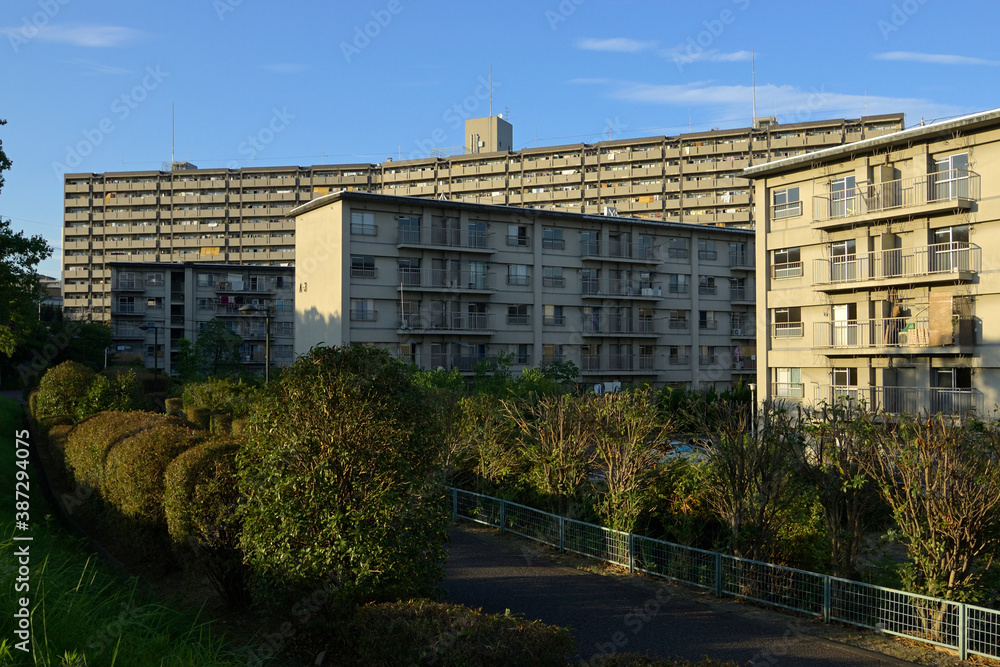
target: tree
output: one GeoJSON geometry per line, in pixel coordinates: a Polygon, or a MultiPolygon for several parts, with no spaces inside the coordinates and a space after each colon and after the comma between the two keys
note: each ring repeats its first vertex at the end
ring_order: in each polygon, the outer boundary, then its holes
{"type": "Polygon", "coordinates": [[[241,368],[240,351],[243,341],[237,334],[230,330],[226,323],[214,317],[206,324],[199,334],[195,345],[196,353],[202,372],[210,376],[229,375],[238,373],[241,368]]]}
{"type": "Polygon", "coordinates": [[[192,380],[200,375],[199,361],[197,351],[195,347],[188,338],[180,338],[175,343],[175,349],[173,355],[173,367],[182,380],[192,380]]]}
{"type": "MultiPolygon", "coordinates": [[[[37,265],[52,254],[52,249],[42,236],[27,236],[22,232],[13,232],[9,220],[0,219],[0,353],[10,357],[25,334],[38,319],[38,304],[43,293],[36,270],[37,265]]],[[[0,191],[4,184],[3,172],[11,167],[12,163],[4,152],[0,140],[0,191]]],[[[6,120],[0,120],[0,126],[5,125],[6,120]]]]}

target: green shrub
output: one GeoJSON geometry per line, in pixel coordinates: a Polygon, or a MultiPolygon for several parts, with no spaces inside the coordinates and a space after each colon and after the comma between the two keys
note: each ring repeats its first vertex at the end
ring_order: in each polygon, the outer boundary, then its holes
{"type": "Polygon", "coordinates": [[[231,435],[235,438],[240,438],[245,432],[247,427],[248,421],[246,418],[239,418],[233,420],[231,424],[231,435]]]}
{"type": "Polygon", "coordinates": [[[253,403],[257,400],[261,392],[257,385],[233,379],[210,378],[202,382],[189,383],[184,386],[182,397],[185,409],[202,408],[212,413],[223,413],[233,417],[246,417],[251,411],[253,403]]]}
{"type": "Polygon", "coordinates": [[[123,439],[166,421],[166,417],[154,413],[138,412],[104,412],[93,416],[77,425],[66,441],[65,452],[65,460],[67,468],[77,484],[85,488],[100,491],[104,488],[106,458],[109,451],[123,439]]]}
{"type": "Polygon", "coordinates": [[[210,417],[210,432],[214,435],[230,435],[232,428],[232,418],[225,414],[212,414],[210,417]]]}
{"type": "Polygon", "coordinates": [[[211,581],[224,600],[238,607],[248,602],[242,558],[242,553],[239,549],[239,524],[237,513],[239,498],[236,479],[236,456],[239,446],[238,442],[223,438],[214,438],[181,453],[167,467],[165,473],[164,509],[169,533],[177,550],[188,555],[205,568],[211,581]]]}
{"type": "Polygon", "coordinates": [[[200,408],[186,407],[184,412],[186,417],[189,422],[204,430],[208,430],[211,413],[207,408],[200,408]]]}
{"type": "Polygon", "coordinates": [[[574,645],[571,633],[568,629],[507,615],[488,614],[459,605],[438,603],[425,600],[362,606],[351,623],[351,633],[356,639],[355,651],[358,664],[387,666],[405,664],[453,666],[457,667],[507,665],[531,667],[548,665],[561,666],[572,664],[574,645]]]}
{"type": "Polygon", "coordinates": [[[443,574],[444,545],[447,539],[447,514],[439,478],[442,444],[425,391],[412,383],[412,370],[383,350],[358,345],[345,348],[315,348],[286,371],[252,416],[238,460],[241,489],[244,495],[242,546],[254,574],[255,598],[271,604],[284,604],[304,590],[313,590],[322,579],[331,582],[333,607],[360,601],[382,601],[434,595],[443,574]]]}
{"type": "Polygon", "coordinates": [[[39,384],[37,403],[35,417],[40,421],[47,417],[76,415],[78,404],[84,400],[97,374],[85,366],[72,361],[67,361],[48,370],[43,376],[39,384]]]}
{"type": "Polygon", "coordinates": [[[165,410],[168,415],[179,417],[183,417],[183,403],[181,398],[168,398],[165,402],[165,410]]]}
{"type": "Polygon", "coordinates": [[[158,423],[149,428],[124,438],[108,452],[105,467],[104,498],[125,517],[143,525],[164,523],[163,495],[164,491],[164,474],[167,466],[178,455],[201,440],[204,434],[171,421],[170,423],[158,423]]]}
{"type": "Polygon", "coordinates": [[[134,372],[130,370],[126,372],[114,373],[109,377],[102,374],[96,375],[86,393],[77,404],[75,415],[78,420],[103,411],[127,411],[135,409],[139,406],[142,398],[138,379],[134,372]]]}

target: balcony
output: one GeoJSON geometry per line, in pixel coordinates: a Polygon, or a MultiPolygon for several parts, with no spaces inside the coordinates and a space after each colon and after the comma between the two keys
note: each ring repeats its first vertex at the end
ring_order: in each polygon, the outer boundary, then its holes
{"type": "Polygon", "coordinates": [[[815,283],[824,291],[836,291],[842,289],[875,288],[911,284],[917,281],[923,284],[960,281],[971,281],[981,270],[981,249],[974,244],[963,242],[952,242],[907,249],[894,249],[877,251],[861,254],[851,254],[814,260],[815,283]]]}
{"type": "Polygon", "coordinates": [[[612,315],[604,318],[585,317],[582,322],[583,336],[603,336],[610,337],[625,336],[652,337],[656,336],[654,321],[649,318],[641,318],[634,320],[628,317],[612,315]]]}
{"type": "Polygon", "coordinates": [[[436,334],[455,333],[489,335],[493,333],[492,315],[487,313],[439,313],[428,317],[423,317],[419,315],[409,315],[401,319],[396,333],[403,334],[417,334],[432,333],[436,334]]]}
{"type": "Polygon", "coordinates": [[[138,278],[126,279],[119,277],[112,285],[112,291],[118,292],[121,291],[144,291],[144,285],[143,280],[138,278]]]}
{"type": "Polygon", "coordinates": [[[830,402],[842,401],[861,402],[873,410],[881,410],[891,414],[903,414],[918,415],[922,413],[937,414],[955,414],[984,413],[984,396],[979,390],[971,388],[906,387],[888,386],[858,387],[830,385],[820,389],[820,395],[830,402]]]}
{"type": "Polygon", "coordinates": [[[486,357],[480,356],[456,356],[445,354],[430,354],[430,368],[443,368],[447,370],[457,369],[461,372],[466,373],[472,372],[477,365],[487,361],[486,357]]]}
{"type": "Polygon", "coordinates": [[[457,270],[451,269],[436,269],[423,272],[419,268],[401,267],[398,271],[398,281],[403,291],[408,290],[450,292],[484,293],[494,291],[494,274],[471,270],[467,268],[457,270]]]}
{"type": "Polygon", "coordinates": [[[980,176],[974,172],[962,170],[949,170],[911,178],[863,185],[822,196],[814,197],[814,226],[824,229],[854,225],[900,217],[923,216],[958,210],[969,210],[980,197],[980,176]]]}
{"type": "Polygon", "coordinates": [[[750,254],[746,252],[737,251],[729,253],[729,264],[730,268],[738,270],[753,270],[755,266],[754,257],[750,254]]]}
{"type": "Polygon", "coordinates": [[[581,284],[581,293],[584,298],[615,298],[656,300],[662,297],[661,286],[646,282],[615,279],[604,280],[585,278],[581,284]]]}
{"type": "Polygon", "coordinates": [[[731,359],[731,371],[736,374],[755,374],[757,369],[756,357],[741,357],[737,358],[735,357],[731,359]]]}
{"type": "Polygon", "coordinates": [[[425,227],[417,229],[409,228],[399,229],[397,235],[397,247],[432,249],[446,249],[489,254],[494,253],[495,249],[490,246],[490,235],[484,230],[467,230],[463,236],[461,229],[432,227],[425,227]]]}
{"type": "Polygon", "coordinates": [[[799,338],[804,337],[804,328],[802,322],[780,322],[772,325],[772,338],[776,339],[799,338]]]}
{"type": "Polygon", "coordinates": [[[581,355],[581,372],[586,374],[623,373],[645,374],[658,372],[654,355],[639,355],[631,353],[611,353],[613,354],[581,355]]]}
{"type": "Polygon", "coordinates": [[[869,354],[876,355],[899,354],[971,354],[975,345],[974,321],[969,318],[954,318],[951,323],[937,323],[924,319],[898,317],[857,321],[820,322],[814,324],[814,347],[823,350],[829,356],[842,351],[846,354],[869,354]]]}

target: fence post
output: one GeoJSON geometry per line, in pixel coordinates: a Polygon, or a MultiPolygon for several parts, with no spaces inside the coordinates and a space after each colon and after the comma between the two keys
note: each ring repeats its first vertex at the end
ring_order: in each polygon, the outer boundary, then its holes
{"type": "Polygon", "coordinates": [[[565,517],[559,516],[559,549],[561,553],[565,553],[565,517]]]}
{"type": "Polygon", "coordinates": [[[453,517],[453,521],[457,522],[459,517],[458,512],[458,488],[452,488],[452,501],[453,517]]]}
{"type": "Polygon", "coordinates": [[[635,570],[634,543],[634,535],[629,531],[628,536],[629,572],[634,574],[635,570]]]}
{"type": "Polygon", "coordinates": [[[505,526],[505,509],[506,503],[502,498],[500,501],[500,506],[499,529],[501,534],[505,533],[504,532],[505,526]]]}
{"type": "Polygon", "coordinates": [[[723,578],[722,557],[722,553],[715,553],[715,580],[716,596],[721,598],[723,594],[723,578]]]}
{"type": "Polygon", "coordinates": [[[832,583],[831,579],[828,575],[824,575],[823,580],[823,619],[824,623],[829,623],[830,621],[832,605],[832,583]]]}
{"type": "Polygon", "coordinates": [[[968,657],[968,647],[967,643],[968,627],[968,605],[965,603],[959,603],[958,608],[959,617],[958,640],[958,648],[960,660],[965,661],[968,657]]]}

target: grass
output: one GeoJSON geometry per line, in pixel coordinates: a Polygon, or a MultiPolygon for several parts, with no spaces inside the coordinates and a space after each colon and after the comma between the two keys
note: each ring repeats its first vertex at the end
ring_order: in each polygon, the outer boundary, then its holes
{"type": "Polygon", "coordinates": [[[41,492],[39,475],[30,462],[30,530],[14,532],[16,454],[15,433],[21,428],[21,410],[16,402],[0,397],[0,571],[3,575],[4,594],[0,596],[0,665],[41,665],[55,667],[135,666],[234,666],[246,664],[245,656],[225,644],[224,639],[208,623],[156,601],[135,579],[123,579],[95,556],[88,554],[83,542],[61,529],[41,492]],[[26,596],[30,599],[30,652],[18,650],[14,613],[20,609],[18,598],[26,596]],[[14,550],[25,544],[30,545],[30,591],[12,591],[19,564],[14,550]],[[31,542],[14,542],[13,535],[31,535],[31,542]]]}

